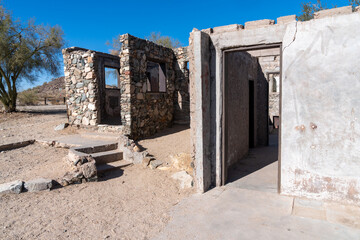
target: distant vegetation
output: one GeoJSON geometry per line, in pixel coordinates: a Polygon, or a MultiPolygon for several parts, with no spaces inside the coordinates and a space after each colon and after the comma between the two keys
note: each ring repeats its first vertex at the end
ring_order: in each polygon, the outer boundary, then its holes
{"type": "MultiPolygon", "coordinates": [[[[301,4],[301,12],[299,16],[297,16],[297,19],[300,21],[306,21],[310,20],[314,18],[314,13],[323,10],[328,9],[327,3],[322,2],[321,0],[317,0],[316,3],[310,2],[305,3],[305,2],[301,4]]],[[[360,5],[360,0],[349,0],[349,4],[354,8],[360,5]]],[[[336,5],[332,5],[331,9],[332,8],[336,8],[337,7],[336,5]]]]}
{"type": "MultiPolygon", "coordinates": [[[[151,41],[159,45],[170,48],[177,48],[182,46],[182,43],[177,39],[175,39],[169,36],[162,36],[160,32],[152,32],[149,36],[145,37],[146,40],[151,41]]],[[[110,47],[109,53],[113,55],[119,56],[121,49],[121,44],[120,39],[121,35],[117,35],[119,36],[114,37],[111,42],[107,40],[106,44],[110,47]]]]}
{"type": "Polygon", "coordinates": [[[167,36],[162,36],[160,32],[153,32],[149,35],[151,36],[146,37],[146,39],[155,43],[162,46],[169,48],[177,48],[182,46],[181,42],[177,39],[167,36]]]}
{"type": "Polygon", "coordinates": [[[54,79],[48,83],[46,82],[42,85],[23,91],[18,93],[18,101],[19,105],[35,105],[44,104],[46,99],[46,103],[55,105],[56,104],[64,104],[65,90],[65,77],[60,77],[54,79]]]}
{"type": "Polygon", "coordinates": [[[21,91],[18,95],[18,96],[19,105],[36,105],[38,103],[38,99],[37,95],[34,91],[30,90],[22,92],[21,91]]]}
{"type": "MultiPolygon", "coordinates": [[[[52,74],[58,73],[60,69],[60,57],[61,49],[64,45],[63,32],[59,26],[54,27],[41,25],[35,25],[34,21],[30,19],[27,23],[22,23],[18,20],[14,20],[10,12],[0,5],[0,100],[4,106],[6,112],[11,112],[16,110],[16,104],[18,95],[17,91],[17,87],[23,79],[32,82],[35,80],[39,73],[48,72],[52,74]]],[[[26,97],[29,101],[30,94],[26,97]]]]}

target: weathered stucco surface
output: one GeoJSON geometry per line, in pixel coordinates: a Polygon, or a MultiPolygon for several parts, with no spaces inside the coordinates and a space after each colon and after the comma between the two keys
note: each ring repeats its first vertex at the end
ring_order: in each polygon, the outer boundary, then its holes
{"type": "Polygon", "coordinates": [[[248,154],[249,144],[249,117],[250,113],[249,102],[249,76],[252,69],[257,69],[257,61],[252,59],[251,55],[245,52],[230,52],[225,54],[225,90],[226,94],[225,107],[225,124],[227,127],[225,137],[226,164],[229,166],[237,162],[248,154]]]}
{"type": "Polygon", "coordinates": [[[336,16],[289,25],[283,41],[283,63],[281,139],[281,192],[285,194],[330,200],[345,201],[351,203],[360,204],[360,125],[360,100],[359,96],[360,82],[360,70],[359,66],[360,48],[360,13],[355,13],[347,15],[336,16]]]}
{"type": "MultiPolygon", "coordinates": [[[[223,68],[223,54],[225,49],[239,48],[257,45],[269,48],[269,45],[274,44],[278,47],[282,40],[285,33],[288,22],[292,22],[293,18],[289,20],[278,24],[267,25],[262,23],[256,28],[244,29],[243,26],[235,24],[231,25],[202,30],[202,36],[207,36],[208,46],[198,43],[202,39],[189,37],[193,45],[199,44],[203,52],[207,51],[209,56],[205,58],[190,57],[190,84],[193,88],[190,105],[194,108],[190,111],[201,110],[201,106],[206,106],[206,110],[210,111],[209,115],[201,115],[191,111],[191,116],[192,139],[194,139],[193,149],[196,167],[202,175],[197,176],[195,180],[198,181],[198,189],[201,191],[207,191],[206,187],[204,188],[203,179],[211,182],[205,186],[220,186],[222,183],[223,167],[222,169],[223,151],[223,130],[222,126],[223,122],[223,93],[224,89],[223,68]],[[201,88],[194,85],[205,80],[210,81],[202,84],[207,84],[209,97],[207,98],[195,98],[195,94],[200,94],[201,88]],[[209,79],[199,74],[194,74],[201,70],[201,61],[208,61],[205,63],[209,68],[209,79]],[[202,134],[194,122],[198,123],[202,122],[207,127],[206,134],[202,134]],[[210,149],[205,156],[202,150],[198,151],[203,145],[210,149]],[[211,171],[203,171],[205,166],[211,171]],[[199,105],[196,109],[194,105],[199,105]],[[197,143],[201,141],[201,144],[197,143]]],[[[263,139],[263,142],[267,142],[267,132],[257,128],[259,139],[263,139]]],[[[189,56],[195,50],[190,45],[189,56]]],[[[192,35],[197,34],[198,30],[194,30],[192,35]]],[[[257,101],[265,95],[259,95],[257,101]]],[[[261,86],[262,82],[258,87],[268,90],[261,86]]],[[[264,128],[267,128],[267,124],[263,124],[264,128]]],[[[264,106],[266,111],[267,105],[264,106]]],[[[263,92],[265,93],[267,98],[267,92],[263,92]]],[[[264,112],[266,117],[267,112],[264,112]]]]}
{"type": "Polygon", "coordinates": [[[210,134],[210,88],[209,45],[209,36],[200,31],[193,31],[190,36],[189,44],[190,52],[189,58],[190,60],[190,96],[192,100],[190,106],[190,114],[192,157],[195,161],[195,182],[197,189],[201,192],[206,191],[211,185],[211,165],[209,144],[210,134]]]}

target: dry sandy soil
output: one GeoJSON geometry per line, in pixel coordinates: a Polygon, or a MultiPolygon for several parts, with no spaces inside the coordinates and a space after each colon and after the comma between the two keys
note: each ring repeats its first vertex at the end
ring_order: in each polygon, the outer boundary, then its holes
{"type": "Polygon", "coordinates": [[[60,148],[56,148],[42,145],[37,143],[21,148],[4,152],[0,152],[0,184],[12,181],[19,180],[25,181],[37,178],[42,178],[57,179],[63,176],[66,172],[72,170],[64,158],[68,155],[68,150],[60,148]]]}
{"type": "Polygon", "coordinates": [[[69,186],[47,192],[29,193],[24,193],[17,195],[0,195],[0,239],[149,239],[161,231],[169,220],[169,214],[170,208],[178,203],[181,199],[191,193],[179,190],[176,183],[171,179],[167,171],[145,169],[139,166],[130,166],[123,171],[114,172],[102,181],[69,186]]]}
{"type": "MultiPolygon", "coordinates": [[[[180,190],[177,182],[171,178],[172,171],[151,170],[140,165],[127,167],[107,174],[98,182],[85,183],[43,192],[0,195],[0,239],[149,239],[162,230],[169,220],[170,208],[175,205],[182,199],[190,195],[193,190],[180,190]]],[[[67,154],[66,150],[34,144],[27,147],[0,153],[0,183],[18,179],[26,180],[38,177],[48,177],[53,179],[62,174],[66,169],[66,164],[60,160],[67,154]]],[[[53,130],[55,126],[66,121],[65,111],[36,111],[6,115],[0,113],[0,143],[8,143],[16,141],[54,137],[60,134],[68,134],[73,132],[68,130],[57,132],[53,130]]],[[[188,151],[189,147],[188,129],[179,130],[175,128],[165,131],[160,138],[148,139],[143,143],[147,150],[159,159],[167,159],[168,154],[174,154],[188,151]]]]}
{"type": "Polygon", "coordinates": [[[59,105],[55,105],[51,106],[22,107],[17,108],[23,112],[7,113],[0,113],[0,144],[4,144],[9,143],[26,140],[37,139],[41,139],[53,137],[63,133],[56,132],[54,129],[57,125],[67,122],[67,119],[65,106],[59,105]]]}
{"type": "Polygon", "coordinates": [[[164,130],[156,134],[152,137],[138,142],[141,147],[149,151],[155,158],[160,160],[169,165],[171,162],[170,156],[182,153],[190,154],[190,130],[188,126],[180,125],[174,125],[173,127],[164,130]]]}

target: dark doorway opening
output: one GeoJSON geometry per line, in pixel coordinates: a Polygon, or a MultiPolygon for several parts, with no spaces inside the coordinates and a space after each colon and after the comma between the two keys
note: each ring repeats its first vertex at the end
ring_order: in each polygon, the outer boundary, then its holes
{"type": "Polygon", "coordinates": [[[255,109],[254,100],[254,82],[255,81],[251,80],[249,82],[249,148],[253,148],[255,147],[254,138],[255,131],[254,130],[255,126],[254,125],[255,118],[254,113],[255,115],[254,107],[255,109]]]}
{"type": "Polygon", "coordinates": [[[120,78],[119,73],[119,69],[115,68],[107,67],[105,65],[104,70],[104,76],[103,74],[105,87],[105,97],[103,113],[101,124],[114,125],[121,125],[121,108],[120,99],[121,95],[119,85],[120,78]]]}

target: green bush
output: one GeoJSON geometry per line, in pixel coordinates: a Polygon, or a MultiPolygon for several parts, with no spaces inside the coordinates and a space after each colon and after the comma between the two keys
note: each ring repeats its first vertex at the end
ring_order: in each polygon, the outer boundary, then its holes
{"type": "Polygon", "coordinates": [[[25,91],[18,94],[19,105],[36,105],[38,100],[37,97],[37,95],[32,91],[25,91]]]}

